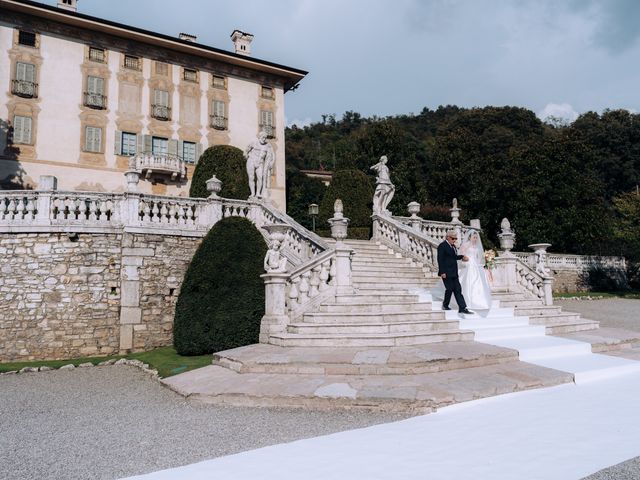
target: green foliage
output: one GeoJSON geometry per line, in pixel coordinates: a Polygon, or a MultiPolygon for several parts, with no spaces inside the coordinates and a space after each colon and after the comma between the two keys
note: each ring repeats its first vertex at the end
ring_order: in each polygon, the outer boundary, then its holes
{"type": "Polygon", "coordinates": [[[326,189],[325,185],[317,178],[310,178],[293,167],[287,169],[286,181],[287,207],[287,213],[299,223],[308,229],[312,229],[313,219],[308,213],[309,204],[315,204],[319,205],[325,193],[326,189]]]}
{"type": "Polygon", "coordinates": [[[613,292],[623,291],[629,289],[629,284],[626,275],[626,271],[622,269],[605,267],[598,265],[590,267],[588,271],[582,274],[582,283],[588,287],[590,291],[613,292]]]}
{"type": "Polygon", "coordinates": [[[344,215],[351,220],[348,228],[366,227],[370,227],[371,223],[373,190],[371,178],[359,170],[342,170],[334,173],[330,186],[328,187],[319,207],[319,215],[322,228],[328,228],[329,226],[327,219],[332,217],[334,213],[334,203],[336,199],[341,199],[344,207],[344,215]]]}
{"type": "Polygon", "coordinates": [[[249,220],[231,217],[216,223],[206,236],[194,256],[186,273],[177,303],[174,324],[174,346],[180,355],[201,355],[258,342],[259,327],[264,311],[264,285],[260,275],[264,273],[263,262],[267,249],[264,239],[249,220]]]}
{"type": "Polygon", "coordinates": [[[209,196],[205,183],[215,174],[222,183],[221,197],[246,200],[250,194],[249,183],[243,151],[235,147],[226,145],[216,145],[207,149],[201,156],[195,169],[192,180],[189,195],[190,197],[205,198],[209,196]]]}
{"type": "Polygon", "coordinates": [[[621,249],[619,253],[625,256],[632,262],[640,262],[640,194],[635,191],[613,197],[613,205],[616,216],[616,220],[614,228],[614,239],[621,249]]]}

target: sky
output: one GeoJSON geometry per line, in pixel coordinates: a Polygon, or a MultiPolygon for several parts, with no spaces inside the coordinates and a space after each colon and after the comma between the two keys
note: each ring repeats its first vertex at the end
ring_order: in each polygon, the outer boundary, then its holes
{"type": "MultiPolygon", "coordinates": [[[[640,111],[640,0],[271,0],[77,0],[79,12],[170,35],[186,32],[198,35],[198,42],[227,50],[234,48],[229,36],[235,28],[254,34],[251,53],[254,57],[310,71],[297,90],[286,94],[286,115],[288,124],[302,125],[321,120],[323,114],[335,114],[339,119],[345,111],[353,110],[365,116],[419,113],[425,107],[432,109],[449,104],[468,107],[513,105],[531,109],[542,118],[552,115],[570,120],[585,111],[622,108],[640,111]]],[[[41,3],[56,4],[56,0],[46,0],[41,3]]]]}

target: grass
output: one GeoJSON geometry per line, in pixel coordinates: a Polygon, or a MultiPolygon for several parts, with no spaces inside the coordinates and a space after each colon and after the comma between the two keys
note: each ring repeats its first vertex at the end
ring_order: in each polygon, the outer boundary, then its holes
{"type": "Polygon", "coordinates": [[[636,291],[627,291],[607,292],[588,291],[584,292],[560,293],[554,293],[554,298],[562,299],[563,298],[581,298],[585,297],[598,298],[619,298],[636,299],[640,299],[640,292],[636,291]]]}
{"type": "Polygon", "coordinates": [[[19,370],[25,367],[37,367],[46,366],[52,368],[58,368],[64,365],[71,364],[76,366],[82,363],[92,362],[95,365],[106,360],[126,358],[129,359],[136,359],[148,364],[152,368],[157,370],[160,376],[164,378],[198,368],[211,364],[212,355],[192,356],[190,357],[178,355],[173,347],[162,347],[157,349],[146,352],[133,353],[128,355],[123,355],[99,357],[85,357],[73,359],[61,360],[0,363],[0,373],[10,371],[19,370]]]}

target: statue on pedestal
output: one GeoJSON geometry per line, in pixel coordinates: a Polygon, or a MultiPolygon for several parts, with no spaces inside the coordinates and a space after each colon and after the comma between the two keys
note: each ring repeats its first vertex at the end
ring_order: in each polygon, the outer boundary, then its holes
{"type": "Polygon", "coordinates": [[[249,180],[250,194],[250,198],[268,198],[268,191],[271,181],[271,174],[275,160],[274,150],[267,140],[267,134],[262,130],[258,136],[257,140],[252,141],[248,146],[245,152],[246,166],[249,180]]]}
{"type": "Polygon", "coordinates": [[[284,273],[287,269],[287,259],[281,252],[283,241],[279,238],[275,238],[272,236],[269,247],[264,260],[264,268],[267,273],[284,273]]]}
{"type": "Polygon", "coordinates": [[[387,156],[381,156],[381,157],[378,163],[369,168],[377,172],[376,183],[376,187],[373,198],[373,214],[385,214],[390,215],[391,213],[387,208],[393,197],[395,192],[395,187],[391,182],[389,169],[386,165],[387,161],[387,156]]]}

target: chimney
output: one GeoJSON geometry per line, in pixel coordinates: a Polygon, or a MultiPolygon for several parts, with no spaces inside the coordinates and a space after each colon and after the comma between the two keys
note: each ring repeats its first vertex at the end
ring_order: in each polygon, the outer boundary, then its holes
{"type": "Polygon", "coordinates": [[[243,55],[250,56],[251,55],[250,46],[254,36],[252,34],[240,31],[236,29],[232,32],[231,37],[234,44],[235,49],[235,53],[243,55]]]}
{"type": "Polygon", "coordinates": [[[195,43],[197,39],[197,36],[191,34],[185,33],[179,33],[179,39],[195,43]]]}
{"type": "Polygon", "coordinates": [[[63,9],[75,12],[77,11],[77,0],[58,0],[57,7],[63,9]]]}

